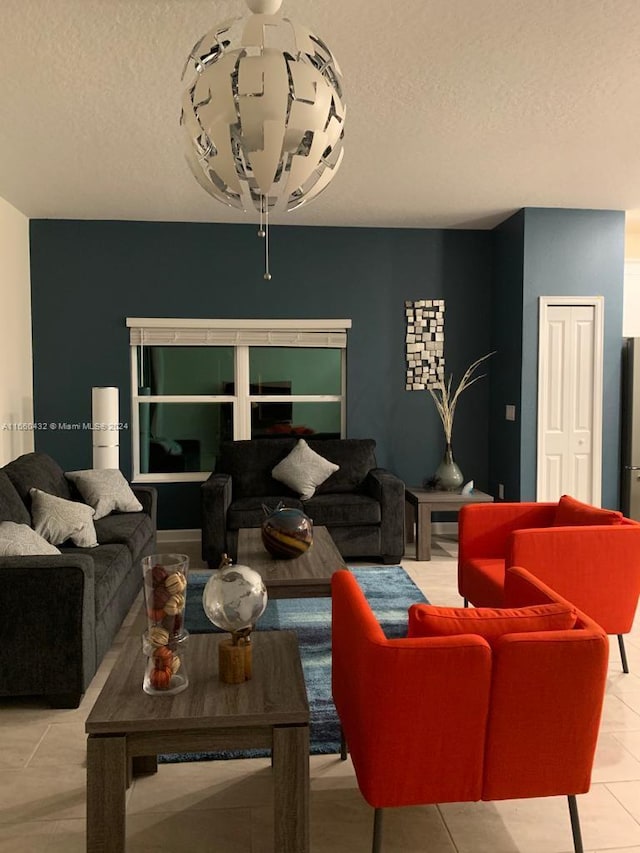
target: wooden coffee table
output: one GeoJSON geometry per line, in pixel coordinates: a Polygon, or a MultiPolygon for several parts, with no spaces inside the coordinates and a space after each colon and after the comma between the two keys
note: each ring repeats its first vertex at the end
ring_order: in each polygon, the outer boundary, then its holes
{"type": "Polygon", "coordinates": [[[239,530],[237,551],[239,564],[245,564],[260,573],[264,580],[270,599],[331,596],[331,577],[335,571],[345,568],[344,561],[326,527],[318,526],[313,529],[313,543],[310,549],[300,556],[289,560],[277,559],[271,556],[262,543],[261,528],[244,528],[239,530]]]}
{"type": "MultiPolygon", "coordinates": [[[[309,710],[296,636],[292,631],[256,632],[253,636],[253,679],[235,686],[219,682],[217,644],[228,635],[212,634],[190,635],[186,652],[190,686],[175,696],[148,695],[142,690],[144,661],[139,637],[127,641],[86,722],[87,743],[87,853],[122,853],[125,849],[125,794],[129,770],[157,771],[157,754],[255,748],[271,749],[274,792],[274,850],[280,853],[309,853],[309,710]]],[[[215,776],[215,761],[211,765],[212,782],[215,776]]]]}
{"type": "Polygon", "coordinates": [[[410,509],[406,514],[406,524],[407,542],[413,542],[413,526],[415,521],[416,560],[427,561],[431,560],[431,513],[436,511],[445,512],[457,511],[464,506],[471,503],[492,502],[493,496],[475,489],[469,494],[432,490],[426,490],[419,487],[407,486],[405,490],[405,501],[410,509]]]}

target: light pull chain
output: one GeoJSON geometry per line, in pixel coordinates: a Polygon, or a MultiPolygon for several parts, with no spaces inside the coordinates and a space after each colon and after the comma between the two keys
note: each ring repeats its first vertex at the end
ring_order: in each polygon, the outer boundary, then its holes
{"type": "Polygon", "coordinates": [[[269,269],[269,214],[268,207],[265,207],[265,267],[264,280],[271,281],[271,275],[269,269]]]}
{"type": "Polygon", "coordinates": [[[271,275],[269,269],[269,219],[268,208],[264,194],[261,194],[260,213],[260,221],[258,233],[258,236],[265,239],[265,272],[263,278],[268,281],[271,280],[271,275]]]}

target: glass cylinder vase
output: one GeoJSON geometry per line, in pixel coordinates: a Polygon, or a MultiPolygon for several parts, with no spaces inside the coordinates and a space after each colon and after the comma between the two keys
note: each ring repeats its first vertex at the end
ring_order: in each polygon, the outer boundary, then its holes
{"type": "Polygon", "coordinates": [[[143,558],[142,563],[147,629],[143,637],[143,652],[147,658],[143,686],[146,693],[179,693],[188,686],[188,677],[185,662],[185,651],[188,634],[184,626],[189,558],[183,554],[154,554],[143,558]]]}
{"type": "Polygon", "coordinates": [[[143,685],[143,690],[150,695],[166,694],[173,695],[181,692],[187,688],[189,683],[186,659],[186,648],[189,634],[185,632],[179,637],[163,642],[165,638],[156,630],[147,630],[143,636],[143,653],[146,657],[146,661],[143,685]]]}

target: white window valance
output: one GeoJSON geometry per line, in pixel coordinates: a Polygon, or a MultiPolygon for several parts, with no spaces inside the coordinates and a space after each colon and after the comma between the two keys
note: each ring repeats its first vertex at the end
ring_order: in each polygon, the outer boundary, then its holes
{"type": "Polygon", "coordinates": [[[351,320],[270,320],[151,318],[127,318],[126,323],[130,330],[130,345],[135,346],[255,346],[347,348],[347,330],[351,328],[351,320]]]}

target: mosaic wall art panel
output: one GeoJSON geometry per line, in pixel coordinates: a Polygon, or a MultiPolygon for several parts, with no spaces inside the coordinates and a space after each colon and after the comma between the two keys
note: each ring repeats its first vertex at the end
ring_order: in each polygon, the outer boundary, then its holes
{"type": "Polygon", "coordinates": [[[443,299],[423,299],[414,301],[405,301],[405,311],[407,328],[406,337],[406,390],[423,390],[444,379],[444,319],[445,303],[443,299]]]}

